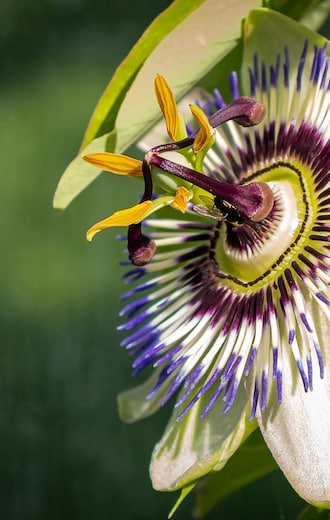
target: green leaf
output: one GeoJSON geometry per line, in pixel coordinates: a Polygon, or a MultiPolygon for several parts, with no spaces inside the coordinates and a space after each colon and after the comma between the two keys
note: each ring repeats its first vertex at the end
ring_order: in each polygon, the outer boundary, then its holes
{"type": "Polygon", "coordinates": [[[213,472],[202,480],[197,487],[197,499],[194,514],[198,517],[202,517],[207,513],[219,502],[234,492],[277,469],[278,467],[271,455],[260,434],[259,429],[253,433],[228,462],[224,468],[219,472],[213,472]]]}
{"type": "Polygon", "coordinates": [[[115,121],[119,108],[125,97],[127,92],[140,68],[146,59],[165,36],[170,32],[183,20],[205,0],[176,0],[162,13],[153,21],[143,34],[139,40],[119,67],[105,90],[97,105],[87,128],[81,148],[87,146],[91,141],[97,137],[113,130],[115,121]]]}
{"type": "Polygon", "coordinates": [[[328,19],[330,10],[330,0],[324,0],[326,1],[316,2],[317,4],[313,9],[302,16],[300,20],[302,24],[309,28],[313,30],[318,30],[321,25],[328,19]]]}
{"type": "Polygon", "coordinates": [[[163,74],[173,91],[175,98],[179,99],[198,82],[234,48],[241,35],[241,21],[253,7],[259,6],[261,2],[256,0],[241,0],[221,2],[217,0],[206,0],[161,41],[144,63],[127,93],[124,101],[119,110],[116,122],[116,127],[118,134],[117,149],[121,150],[126,148],[138,139],[140,135],[144,133],[159,119],[160,113],[154,94],[153,81],[157,73],[163,74]]]}
{"type": "Polygon", "coordinates": [[[312,29],[317,29],[325,20],[329,14],[329,10],[330,4],[329,0],[303,0],[305,1],[297,0],[265,0],[264,7],[278,11],[312,29]]]}
{"type": "MultiPolygon", "coordinates": [[[[227,1],[210,0],[189,2],[182,0],[178,0],[159,17],[136,45],[131,53],[118,70],[97,107],[86,134],[84,144],[89,143],[88,152],[103,151],[121,153],[141,136],[159,119],[161,114],[154,95],[153,81],[157,73],[163,74],[169,83],[177,99],[181,97],[210,71],[231,51],[237,46],[241,36],[241,21],[251,9],[260,5],[262,0],[243,0],[227,1]],[[111,144],[105,139],[103,144],[107,147],[100,151],[101,140],[89,141],[101,133],[113,132],[115,129],[117,138],[111,144]],[[158,35],[159,27],[165,19],[164,30],[167,34],[160,39],[158,35]]],[[[84,173],[79,173],[83,163],[78,157],[69,166],[64,173],[55,195],[54,207],[64,209],[101,171],[84,165],[84,173]]],[[[83,146],[80,157],[88,150],[83,146]]]]}
{"type": "Polygon", "coordinates": [[[57,186],[54,196],[53,205],[55,209],[65,209],[76,195],[77,195],[87,187],[101,172],[99,169],[93,167],[83,159],[84,154],[105,151],[110,151],[113,149],[116,136],[114,131],[97,138],[84,149],[77,156],[68,166],[62,176],[57,186]]]}

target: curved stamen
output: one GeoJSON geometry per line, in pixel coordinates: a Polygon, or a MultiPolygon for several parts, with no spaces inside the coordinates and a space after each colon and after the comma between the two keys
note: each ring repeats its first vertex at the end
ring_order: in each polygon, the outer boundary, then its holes
{"type": "Polygon", "coordinates": [[[267,217],[273,207],[274,201],[274,197],[271,189],[265,182],[254,182],[244,185],[239,185],[220,181],[204,175],[190,168],[173,162],[150,151],[147,155],[147,161],[150,166],[154,166],[164,171],[180,178],[210,193],[219,199],[224,200],[235,207],[239,212],[243,218],[257,222],[262,220],[267,217]]]}
{"type": "MultiPolygon", "coordinates": [[[[254,126],[260,123],[264,118],[266,111],[265,106],[260,102],[248,97],[241,96],[233,101],[233,102],[219,109],[208,118],[209,124],[214,128],[232,120],[241,126],[245,127],[254,126]]],[[[199,133],[199,130],[181,140],[156,146],[152,148],[148,153],[161,153],[167,151],[175,151],[183,149],[193,145],[195,140],[199,133]]]]}

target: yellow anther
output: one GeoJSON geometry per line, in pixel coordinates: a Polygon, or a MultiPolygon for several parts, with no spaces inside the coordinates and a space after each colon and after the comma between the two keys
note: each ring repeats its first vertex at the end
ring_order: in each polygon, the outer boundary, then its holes
{"type": "Polygon", "coordinates": [[[97,153],[93,153],[85,155],[83,159],[97,167],[103,170],[120,175],[124,175],[129,176],[138,177],[142,176],[142,161],[123,155],[106,152],[101,152],[97,153]]]}
{"type": "Polygon", "coordinates": [[[190,196],[190,192],[184,187],[179,187],[177,188],[175,197],[171,205],[173,208],[179,210],[184,213],[186,210],[187,206],[190,196]]]}
{"type": "Polygon", "coordinates": [[[199,152],[204,148],[212,143],[214,135],[214,130],[210,124],[206,115],[202,109],[196,105],[191,104],[190,107],[192,113],[194,117],[197,121],[200,127],[194,142],[193,146],[194,152],[199,152]]]}
{"type": "Polygon", "coordinates": [[[180,115],[179,115],[176,102],[172,92],[164,77],[158,74],[157,75],[154,84],[155,92],[157,99],[159,105],[163,114],[165,121],[167,129],[168,134],[173,141],[177,140],[177,136],[180,124],[180,115]]]}
{"type": "Polygon", "coordinates": [[[148,200],[129,208],[122,210],[116,212],[110,216],[93,225],[86,233],[86,237],[88,241],[91,241],[96,233],[111,227],[123,226],[127,226],[131,224],[135,224],[141,222],[150,212],[152,208],[152,201],[148,200]]]}

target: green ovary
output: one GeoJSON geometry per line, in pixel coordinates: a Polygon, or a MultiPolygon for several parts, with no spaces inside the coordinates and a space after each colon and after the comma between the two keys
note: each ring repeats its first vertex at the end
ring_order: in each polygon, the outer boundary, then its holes
{"type": "Polygon", "coordinates": [[[225,224],[221,225],[215,249],[216,260],[221,274],[227,276],[230,285],[235,284],[251,286],[256,289],[276,279],[283,270],[288,267],[306,243],[317,212],[317,201],[311,171],[297,161],[290,161],[290,163],[283,163],[264,168],[259,173],[252,176],[249,180],[267,182],[273,191],[275,200],[274,208],[261,235],[253,239],[252,246],[245,249],[237,245],[237,241],[233,241],[228,233],[241,233],[241,243],[244,238],[244,231],[231,229],[225,224]]]}

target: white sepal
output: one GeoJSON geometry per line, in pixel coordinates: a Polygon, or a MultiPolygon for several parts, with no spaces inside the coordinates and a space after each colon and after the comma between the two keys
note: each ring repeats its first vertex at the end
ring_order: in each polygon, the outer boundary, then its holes
{"type": "Polygon", "coordinates": [[[221,400],[212,408],[204,419],[199,418],[210,398],[210,392],[204,394],[187,414],[178,423],[176,420],[177,412],[174,413],[161,440],[154,449],[150,467],[150,472],[153,485],[156,490],[170,491],[182,488],[194,482],[211,471],[220,470],[244,441],[257,426],[256,421],[248,421],[249,409],[244,388],[241,387],[238,391],[235,401],[229,412],[224,415],[221,414],[222,406],[221,400]]]}

